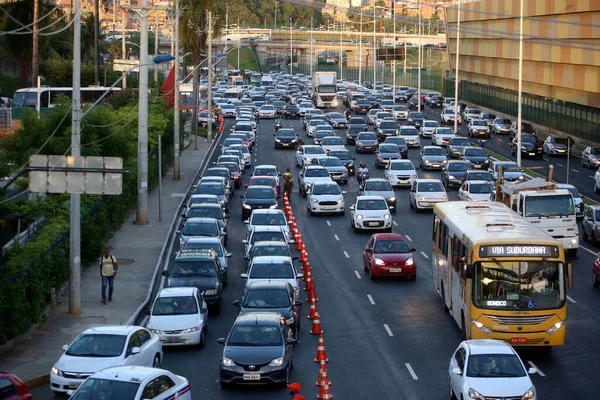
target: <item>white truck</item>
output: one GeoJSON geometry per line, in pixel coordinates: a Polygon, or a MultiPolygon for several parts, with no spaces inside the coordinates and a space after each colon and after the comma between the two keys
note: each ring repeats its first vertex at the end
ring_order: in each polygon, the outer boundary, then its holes
{"type": "Polygon", "coordinates": [[[516,183],[506,182],[501,185],[501,200],[514,211],[543,230],[555,239],[561,242],[565,250],[572,255],[576,255],[579,245],[579,237],[575,204],[572,194],[567,189],[559,189],[554,182],[549,182],[540,178],[535,178],[530,180],[516,183]]]}
{"type": "Polygon", "coordinates": [[[313,73],[312,86],[312,98],[314,103],[317,108],[338,108],[336,71],[321,71],[313,73]]]}

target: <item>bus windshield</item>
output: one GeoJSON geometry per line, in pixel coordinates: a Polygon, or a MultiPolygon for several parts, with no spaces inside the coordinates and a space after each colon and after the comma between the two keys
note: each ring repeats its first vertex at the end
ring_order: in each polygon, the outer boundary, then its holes
{"type": "Polygon", "coordinates": [[[563,263],[553,261],[502,261],[495,260],[477,262],[474,266],[473,291],[473,303],[480,308],[506,310],[546,310],[559,308],[564,305],[565,300],[563,263]]]}

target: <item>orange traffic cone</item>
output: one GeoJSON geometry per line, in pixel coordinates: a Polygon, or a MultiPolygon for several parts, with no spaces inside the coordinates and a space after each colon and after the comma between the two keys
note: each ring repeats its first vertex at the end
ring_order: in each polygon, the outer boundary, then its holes
{"type": "Polygon", "coordinates": [[[315,382],[315,386],[320,386],[324,384],[331,386],[331,382],[328,377],[326,363],[325,361],[321,361],[320,364],[318,379],[316,383],[315,382]]]}
{"type": "Polygon", "coordinates": [[[298,240],[296,242],[296,249],[297,251],[301,251],[303,247],[302,233],[298,232],[298,240]]]}
{"type": "Polygon", "coordinates": [[[320,322],[320,317],[318,311],[316,311],[315,316],[315,317],[313,320],[312,328],[310,332],[311,334],[316,335],[314,334],[319,334],[319,335],[323,333],[320,322]]]}
{"type": "Polygon", "coordinates": [[[290,213],[289,220],[293,223],[291,224],[296,225],[296,219],[294,215],[292,214],[294,213],[290,213]]]}
{"type": "Polygon", "coordinates": [[[307,252],[306,246],[304,241],[302,241],[301,246],[301,251],[303,251],[307,252]]]}
{"type": "Polygon", "coordinates": [[[315,299],[311,299],[311,302],[309,314],[307,317],[309,319],[314,319],[316,315],[317,311],[316,303],[315,299]]]}
{"type": "Polygon", "coordinates": [[[309,271],[311,271],[309,258],[307,257],[302,266],[301,265],[301,269],[305,271],[305,273],[309,271]]]}
{"type": "Polygon", "coordinates": [[[311,286],[310,286],[308,295],[306,300],[307,302],[311,302],[313,299],[316,303],[317,302],[319,301],[317,296],[314,282],[312,279],[312,273],[311,276],[311,286]]]}
{"type": "Polygon", "coordinates": [[[330,391],[329,387],[330,386],[326,384],[322,384],[320,387],[320,389],[319,394],[316,395],[317,399],[326,400],[334,399],[330,391]]]}
{"type": "Polygon", "coordinates": [[[329,361],[327,357],[326,356],[326,352],[324,343],[324,339],[322,334],[320,334],[319,339],[316,357],[313,362],[319,363],[322,361],[328,362],[329,361]]]}
{"type": "Polygon", "coordinates": [[[306,250],[304,249],[302,249],[300,255],[299,260],[304,263],[308,258],[308,254],[306,250]]]}
{"type": "Polygon", "coordinates": [[[305,281],[305,284],[304,291],[310,291],[312,287],[313,291],[314,289],[312,275],[310,271],[307,274],[305,281]]]}

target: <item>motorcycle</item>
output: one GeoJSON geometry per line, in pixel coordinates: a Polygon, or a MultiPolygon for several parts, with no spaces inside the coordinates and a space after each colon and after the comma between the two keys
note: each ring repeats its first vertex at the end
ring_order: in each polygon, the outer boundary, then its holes
{"type": "Polygon", "coordinates": [[[277,121],[274,125],[274,128],[275,132],[278,132],[279,129],[282,128],[282,123],[278,122],[277,121]]]}
{"type": "Polygon", "coordinates": [[[369,179],[369,172],[368,170],[364,171],[359,171],[361,170],[357,171],[357,179],[359,186],[362,186],[367,179],[369,179]]]}

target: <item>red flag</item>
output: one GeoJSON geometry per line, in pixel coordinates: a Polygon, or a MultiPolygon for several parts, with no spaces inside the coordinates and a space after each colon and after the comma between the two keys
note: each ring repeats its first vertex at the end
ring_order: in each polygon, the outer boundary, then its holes
{"type": "Polygon", "coordinates": [[[171,70],[165,81],[161,87],[161,94],[164,96],[169,108],[174,108],[174,97],[175,75],[175,64],[171,70]]]}

